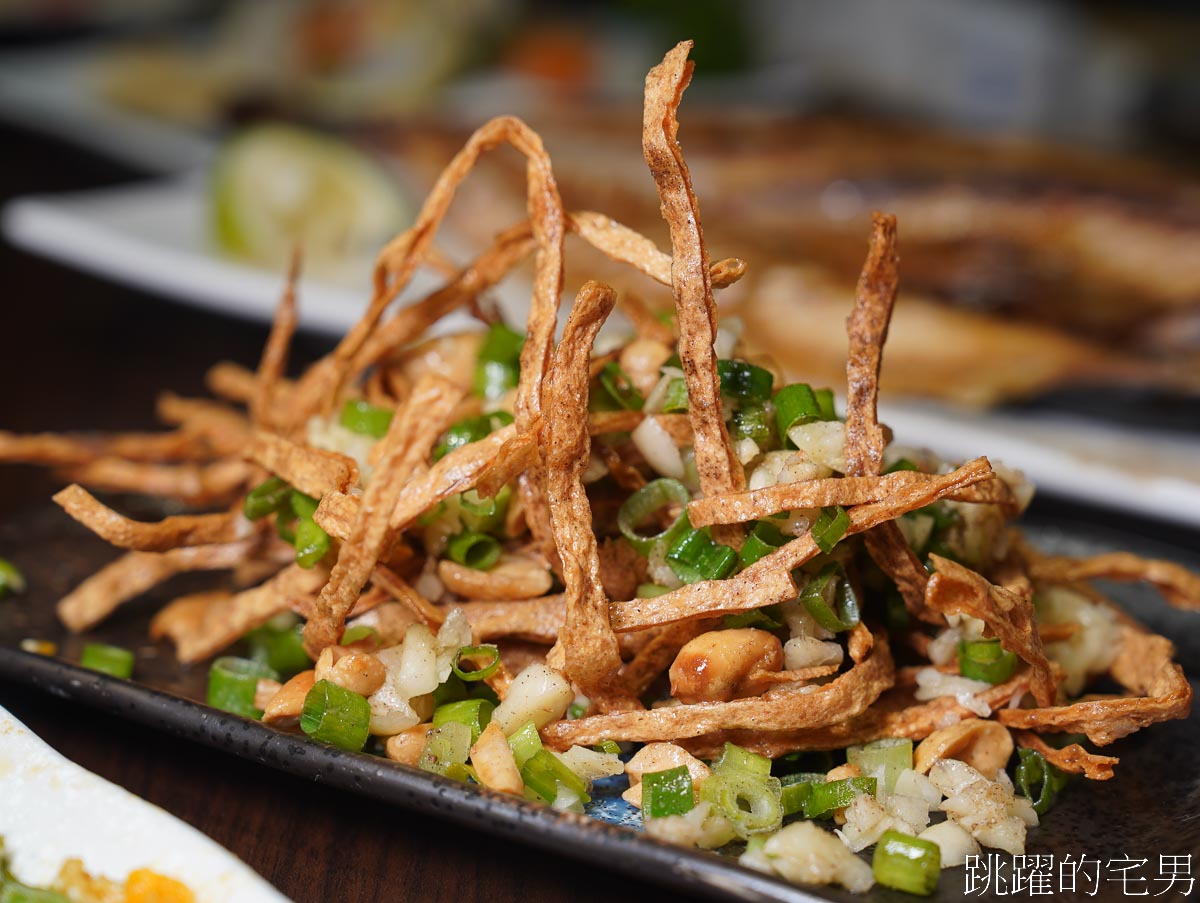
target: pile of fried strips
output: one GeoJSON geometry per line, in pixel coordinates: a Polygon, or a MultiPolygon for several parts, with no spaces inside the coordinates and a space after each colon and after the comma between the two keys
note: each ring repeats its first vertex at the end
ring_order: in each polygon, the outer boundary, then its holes
{"type": "Polygon", "coordinates": [[[895,218],[877,213],[850,318],[843,475],[750,489],[725,422],[717,364],[714,290],[736,282],[746,267],[737,259],[709,260],[698,207],[677,137],[676,112],[692,72],[687,41],[674,48],[646,77],[643,146],[670,233],[670,252],[598,212],[566,212],[541,138],[517,118],[497,117],[475,132],[442,173],[412,226],[390,241],[377,258],[371,304],[337,346],[294,380],[284,375],[298,315],[294,266],[256,373],[220,362],[208,374],[217,401],[161,396],[157,414],[174,429],[156,434],[0,436],[0,459],[52,465],[73,483],[54,497],[69,515],[126,552],[60,601],[57,614],[72,631],[86,631],[129,600],[182,572],[226,571],[235,587],[176,598],[153,619],[152,634],[172,640],[182,663],[207,659],[283,611],[303,615],[305,648],[313,658],[340,641],[346,621],[378,607],[384,643],[399,641],[407,624],[422,622],[436,629],[453,606],[465,612],[477,643],[499,643],[503,665],[487,680],[502,699],[516,669],[537,660],[559,669],[589,703],[585,716],[546,724],[541,737],[552,748],[616,741],[675,741],[699,756],[712,756],[727,740],[766,755],[836,748],[886,737],[922,738],[944,725],[976,716],[952,696],[916,701],[916,666],[896,667],[891,644],[927,650],[932,633],[957,615],[975,617],[1021,661],[1014,675],[981,694],[996,719],[1063,770],[1107,780],[1117,760],[1073,746],[1052,749],[1039,734],[1082,734],[1101,747],[1155,722],[1187,716],[1192,692],[1169,643],[1114,609],[1120,643],[1107,674],[1125,692],[1067,700],[1042,644],[1071,633],[1070,623],[1043,636],[1034,615],[1033,594],[1057,584],[1112,608],[1088,580],[1147,581],[1179,608],[1200,609],[1200,579],[1176,565],[1120,553],[1080,559],[1039,555],[1011,531],[981,571],[933,555],[931,572],[907,545],[896,519],[941,500],[993,506],[1010,518],[1018,510],[1011,490],[983,457],[944,473],[883,473],[886,432],[876,415],[877,378],[898,281],[895,218]],[[794,510],[843,505],[849,520],[845,542],[872,560],[902,596],[910,627],[888,634],[880,606],[864,605],[864,620],[844,635],[848,660],[841,665],[772,672],[748,695],[647,707],[643,701],[687,643],[738,615],[797,598],[793,573],[822,552],[810,532],[801,532],[728,579],[695,581],[651,598],[632,598],[640,561],[614,534],[596,536],[596,491],[633,490],[646,483],[647,465],[625,444],[602,447],[610,478],[587,492],[583,476],[594,456],[592,437],[628,432],[653,417],[679,448],[692,447],[700,489],[688,506],[691,523],[736,549],[744,542],[748,521],[794,510]],[[462,307],[489,322],[486,292],[532,255],[535,273],[516,390],[508,395],[513,421],[434,460],[433,447],[451,424],[483,410],[466,367],[422,366],[425,330],[462,307]],[[517,223],[434,293],[395,310],[393,304],[420,265],[441,264],[434,236],[461,183],[481,155],[507,142],[527,159],[528,221],[517,223]],[[472,488],[484,499],[506,488],[513,494],[506,525],[506,558],[540,562],[545,580],[505,580],[504,567],[472,573],[423,549],[419,521],[443,501],[472,488]],[[619,302],[637,333],[625,347],[593,353],[597,332],[618,304],[615,290],[594,281],[581,287],[555,345],[567,233],[671,289],[675,314],[670,326],[632,295],[619,302]],[[686,382],[687,414],[589,410],[589,393],[601,368],[635,343],[649,340],[675,351],[686,382]],[[333,539],[329,553],[305,569],[269,523],[243,517],[246,492],[271,476],[320,501],[312,519],[333,539]],[[333,417],[348,398],[394,411],[389,428],[372,449],[365,489],[355,459],[307,442],[310,420],[333,417]],[[208,511],[139,523],[105,506],[82,486],[102,492],[137,492],[208,511]],[[420,574],[442,577],[441,598],[422,598],[420,574]]]}

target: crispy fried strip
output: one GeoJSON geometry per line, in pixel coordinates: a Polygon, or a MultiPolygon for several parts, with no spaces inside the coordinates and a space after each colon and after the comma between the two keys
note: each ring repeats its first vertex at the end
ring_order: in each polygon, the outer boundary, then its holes
{"type": "Polygon", "coordinates": [[[445,619],[445,612],[424,598],[406,581],[389,568],[379,564],[372,574],[371,581],[374,586],[383,590],[389,596],[408,608],[424,623],[436,631],[445,619]]]}
{"type": "Polygon", "coordinates": [[[1134,696],[1090,699],[1069,705],[1034,709],[1003,709],[998,714],[999,721],[1007,726],[1040,732],[1084,733],[1093,743],[1104,746],[1154,723],[1187,717],[1191,707],[1192,689],[1181,668],[1171,660],[1174,650],[1170,641],[1129,623],[1120,626],[1122,641],[1109,673],[1134,696]]]}
{"type": "Polygon", "coordinates": [[[190,571],[231,569],[241,562],[259,541],[255,536],[238,542],[176,549],[166,552],[128,552],[90,576],[74,590],[60,600],[57,606],[58,617],[68,629],[78,634],[101,621],[120,605],[175,575],[190,571]]]}
{"type": "Polygon", "coordinates": [[[121,548],[138,551],[158,552],[180,547],[226,543],[247,537],[253,533],[253,527],[237,512],[173,516],[154,523],[139,522],[128,518],[106,506],[77,484],[72,484],[54,495],[53,499],[70,516],[113,545],[121,548]]]}
{"type": "Polygon", "coordinates": [[[358,467],[353,459],[344,455],[295,443],[272,433],[256,431],[250,444],[246,449],[245,457],[281,478],[305,494],[317,498],[333,491],[345,491],[351,486],[357,485],[359,478],[358,467]]]}
{"type": "MultiPolygon", "coordinates": [[[[710,496],[694,500],[687,505],[689,518],[694,527],[752,521],[783,511],[836,505],[849,506],[882,501],[906,486],[928,482],[937,475],[908,471],[902,471],[882,476],[845,477],[782,483],[761,489],[710,496]]],[[[947,495],[946,499],[959,500],[968,496],[981,485],[977,484],[947,495]]]]}
{"type": "Polygon", "coordinates": [[[252,423],[257,427],[271,426],[275,423],[276,388],[286,369],[290,347],[298,322],[296,291],[301,265],[301,251],[297,246],[293,251],[285,285],[267,341],[264,347],[257,372],[254,393],[250,402],[250,414],[252,423]]]}
{"type": "Polygon", "coordinates": [[[1014,738],[1020,747],[1035,750],[1054,766],[1067,773],[1082,774],[1090,780],[1105,781],[1114,777],[1114,767],[1121,761],[1116,757],[1104,756],[1091,753],[1078,744],[1071,744],[1061,748],[1052,747],[1036,734],[1029,731],[1013,731],[1014,738]]]}
{"type": "Polygon", "coordinates": [[[489,642],[497,639],[513,637],[532,642],[551,644],[557,640],[565,619],[564,595],[559,594],[535,599],[515,601],[475,600],[457,604],[467,618],[477,639],[481,642],[489,642]]]}
{"type": "Polygon", "coordinates": [[[175,644],[177,659],[186,664],[206,659],[235,642],[246,633],[291,608],[293,598],[299,596],[313,597],[328,575],[318,567],[308,571],[292,563],[259,586],[222,598],[215,598],[202,609],[202,616],[197,618],[197,606],[194,597],[186,597],[168,605],[156,614],[150,625],[150,635],[155,638],[168,638],[175,644]]]}
{"type": "Polygon", "coordinates": [[[240,492],[253,474],[253,468],[243,461],[226,459],[207,464],[161,465],[104,457],[64,471],[68,479],[102,491],[127,492],[177,499],[198,506],[221,503],[231,500],[240,492]]]}
{"type": "Polygon", "coordinates": [[[416,467],[424,460],[437,436],[449,425],[448,419],[463,395],[462,390],[442,377],[429,373],[417,382],[410,397],[397,409],[387,433],[380,442],[382,451],[374,476],[364,493],[354,526],[340,550],[328,582],[321,591],[313,617],[304,628],[305,646],[314,658],[324,648],[337,643],[347,615],[378,562],[396,535],[390,526],[390,518],[404,485],[416,467]]]}
{"type": "Polygon", "coordinates": [[[46,433],[22,435],[0,430],[0,461],[56,466],[83,465],[101,458],[117,457],[140,461],[207,459],[213,454],[207,447],[197,448],[195,433],[185,430],[178,430],[167,433],[133,433],[110,436],[98,436],[46,433]]]}
{"type": "Polygon", "coordinates": [[[545,388],[545,412],[538,437],[545,454],[546,495],[554,543],[561,558],[566,617],[558,640],[563,652],[566,673],[602,712],[639,706],[620,680],[621,659],[617,641],[609,622],[609,601],[601,583],[598,547],[592,528],[591,509],[581,477],[589,461],[590,444],[587,425],[589,386],[588,364],[594,338],[615,305],[616,294],[610,287],[591,281],[582,287],[574,303],[545,388]]]}
{"type": "Polygon", "coordinates": [[[1032,670],[1031,691],[1041,706],[1051,706],[1056,698],[1057,682],[1044,652],[1035,619],[1031,594],[1021,594],[994,585],[975,572],[949,559],[931,554],[930,559],[935,571],[926,588],[925,602],[929,608],[942,614],[964,614],[983,620],[1005,649],[1012,652],[1029,664],[1032,670]]]}
{"type": "MultiPolygon", "coordinates": [[[[156,414],[163,422],[180,426],[183,433],[194,437],[209,454],[217,456],[229,456],[238,454],[251,436],[251,424],[246,416],[220,402],[207,399],[184,398],[170,392],[162,392],[156,400],[156,414]]],[[[115,452],[125,457],[131,457],[131,450],[123,448],[115,452]]]]}
{"type": "Polygon", "coordinates": [[[676,741],[724,730],[778,731],[821,727],[835,713],[841,718],[848,719],[860,714],[893,684],[893,664],[885,635],[879,634],[869,655],[861,662],[828,683],[814,689],[778,688],[767,697],[719,703],[669,706],[650,710],[619,712],[550,724],[542,730],[543,739],[554,748],[560,749],[573,744],[589,745],[604,739],[640,741],[676,741]]]}
{"type": "MultiPolygon", "coordinates": [[[[779,603],[795,596],[796,590],[789,572],[821,552],[811,536],[806,533],[759,560],[736,576],[725,580],[694,583],[653,598],[614,602],[611,607],[611,620],[614,630],[621,632],[697,618],[719,613],[732,613],[779,603]]],[[[859,533],[937,500],[965,486],[991,478],[993,472],[986,458],[977,458],[952,472],[926,482],[917,482],[903,488],[886,501],[847,509],[850,523],[848,534],[859,533]]]]}
{"type": "Polygon", "coordinates": [[[928,623],[942,623],[942,617],[935,612],[931,612],[925,604],[925,597],[929,575],[923,564],[913,551],[894,522],[886,522],[868,532],[864,538],[865,547],[874,562],[896,585],[904,600],[907,611],[914,617],[928,623]]]}
{"type": "Polygon", "coordinates": [[[883,348],[894,304],[898,283],[895,217],[876,212],[872,215],[872,231],[869,252],[858,282],[854,307],[847,323],[848,332],[846,434],[845,449],[848,476],[879,474],[882,468],[883,452],[886,441],[877,419],[878,380],[883,348]]]}
{"type": "Polygon", "coordinates": [[[1052,583],[1063,583],[1094,579],[1103,579],[1123,582],[1144,581],[1155,587],[1171,605],[1182,609],[1200,610],[1200,576],[1173,562],[1157,559],[1147,559],[1127,552],[1115,552],[1083,558],[1035,555],[1029,558],[1027,565],[1032,579],[1052,583]]]}
{"type": "Polygon", "coordinates": [[[657,186],[663,216],[670,229],[672,248],[671,281],[681,336],[678,348],[687,387],[697,469],[702,492],[706,495],[739,490],[745,486],[744,471],[734,452],[724,423],[714,347],[716,318],[708,256],[703,239],[698,206],[678,141],[676,112],[693,70],[687,58],[693,43],[687,40],[677,45],[646,77],[643,123],[643,152],[657,186]]]}
{"type": "Polygon", "coordinates": [[[512,426],[513,432],[506,440],[491,466],[481,474],[476,486],[478,492],[482,497],[492,498],[508,483],[516,479],[537,461],[538,451],[538,437],[541,421],[538,420],[530,431],[517,433],[515,425],[512,426]]]}
{"type": "MultiPolygon", "coordinates": [[[[257,374],[240,364],[230,361],[218,361],[209,368],[205,377],[205,382],[210,391],[219,398],[232,402],[248,405],[253,398],[257,381],[257,374]]],[[[290,391],[295,385],[285,381],[279,388],[286,388],[290,391]]]]}
{"type": "MultiPolygon", "coordinates": [[[[618,308],[627,318],[633,326],[638,337],[658,341],[669,348],[674,347],[677,337],[673,329],[659,319],[639,296],[625,291],[619,298],[618,308]]],[[[669,265],[667,271],[669,276],[669,265]]]]}

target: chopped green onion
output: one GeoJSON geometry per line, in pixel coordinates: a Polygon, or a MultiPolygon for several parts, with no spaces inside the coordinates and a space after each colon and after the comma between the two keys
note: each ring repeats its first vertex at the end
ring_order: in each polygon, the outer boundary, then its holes
{"type": "Polygon", "coordinates": [[[760,775],[769,775],[771,771],[771,760],[766,757],[752,752],[729,742],[725,742],[721,755],[712,763],[712,768],[715,772],[744,771],[760,775]]]}
{"type": "Polygon", "coordinates": [[[642,807],[643,817],[656,818],[684,814],[695,807],[693,780],[685,764],[671,769],[644,774],[642,778],[642,807]]]}
{"type": "Polygon", "coordinates": [[[300,518],[297,522],[295,533],[296,563],[303,568],[311,568],[323,559],[329,550],[330,546],[330,538],[326,532],[312,520],[307,518],[300,518]]]}
{"type": "Polygon", "coordinates": [[[719,544],[713,541],[706,530],[690,529],[675,539],[666,552],[666,563],[681,581],[688,584],[706,580],[723,579],[733,572],[737,564],[737,553],[731,547],[719,544]]]}
{"type": "Polygon", "coordinates": [[[731,822],[738,835],[744,839],[757,834],[770,833],[781,826],[783,815],[781,783],[777,778],[751,771],[733,768],[722,771],[714,771],[701,786],[701,799],[710,802],[717,811],[731,822]]]}
{"type": "Polygon", "coordinates": [[[340,425],[356,433],[379,439],[385,437],[393,418],[393,410],[373,405],[363,400],[348,399],[343,406],[339,419],[340,425]]]}
{"type": "Polygon", "coordinates": [[[529,720],[507,739],[514,756],[517,767],[520,768],[535,754],[543,748],[535,722],[529,720]]]}
{"type": "Polygon", "coordinates": [[[805,383],[793,383],[782,388],[776,393],[774,399],[777,435],[785,437],[789,429],[796,425],[803,424],[823,419],[820,405],[811,387],[805,383]]]}
{"type": "Polygon", "coordinates": [[[587,706],[581,704],[573,701],[568,707],[567,712],[567,718],[570,720],[576,720],[585,716],[587,711],[587,706]]]}
{"type": "Polygon", "coordinates": [[[247,519],[256,520],[278,511],[287,503],[292,492],[290,485],[276,476],[271,476],[249,491],[243,503],[243,514],[247,519]]]}
{"type": "Polygon", "coordinates": [[[345,629],[339,643],[342,646],[348,646],[368,639],[372,640],[374,644],[377,648],[382,646],[382,640],[379,632],[376,628],[366,625],[361,624],[345,629]]]}
{"type": "Polygon", "coordinates": [[[618,512],[617,523],[622,534],[639,553],[647,556],[656,542],[668,545],[685,530],[691,528],[686,516],[686,507],[691,495],[680,481],[668,478],[660,478],[652,481],[632,494],[622,505],[618,512]],[[638,527],[654,516],[675,505],[680,506],[680,512],[666,529],[650,535],[638,532],[638,527]]]}
{"type": "Polygon", "coordinates": [[[619,755],[621,751],[618,743],[610,739],[604,739],[593,747],[595,751],[611,755],[619,755]]]}
{"type": "Polygon", "coordinates": [[[756,628],[771,631],[778,630],[784,626],[784,621],[777,606],[768,606],[760,609],[754,609],[725,616],[722,621],[722,626],[729,629],[746,628],[756,628]]]}
{"type": "Polygon", "coordinates": [[[1055,766],[1047,761],[1041,753],[1035,750],[1018,748],[1019,761],[1015,774],[1015,781],[1024,796],[1029,799],[1038,815],[1045,815],[1056,801],[1058,794],[1067,784],[1067,775],[1055,766]]]}
{"type": "Polygon", "coordinates": [[[614,361],[605,365],[598,377],[599,383],[606,393],[609,400],[622,410],[641,410],[645,404],[645,400],[632,383],[628,375],[618,363],[614,361]]]}
{"type": "Polygon", "coordinates": [[[857,765],[863,775],[876,775],[879,768],[883,768],[883,779],[885,792],[892,793],[901,771],[913,768],[913,747],[911,739],[903,738],[884,738],[867,743],[847,748],[847,760],[849,764],[857,765]]]}
{"type": "Polygon", "coordinates": [[[370,705],[366,698],[329,681],[321,680],[316,682],[305,698],[300,720],[301,731],[313,739],[351,751],[361,751],[365,745],[369,735],[370,705]]]}
{"type": "Polygon", "coordinates": [[[53,890],[32,888],[14,881],[0,884],[0,903],[72,903],[71,899],[53,890]]]}
{"type": "Polygon", "coordinates": [[[835,410],[833,393],[831,389],[827,388],[823,388],[814,390],[814,396],[817,402],[821,420],[826,421],[833,421],[838,419],[835,410]]]}
{"type": "Polygon", "coordinates": [[[540,749],[531,756],[520,768],[522,778],[527,787],[548,803],[553,803],[557,797],[559,783],[569,789],[585,803],[590,801],[586,782],[581,778],[556,756],[548,750],[540,749]]]}
{"type": "Polygon", "coordinates": [[[513,416],[505,411],[497,411],[493,413],[469,417],[455,423],[441,436],[433,454],[434,460],[439,460],[451,451],[482,439],[494,431],[513,422],[513,416]]]}
{"type": "Polygon", "coordinates": [[[763,405],[755,403],[747,403],[733,413],[730,424],[730,435],[733,440],[752,439],[762,450],[774,444],[774,434],[771,419],[763,405]]]}
{"type": "Polygon", "coordinates": [[[814,818],[830,815],[833,811],[850,805],[856,796],[863,794],[876,795],[877,781],[874,777],[857,777],[813,785],[811,795],[803,802],[803,813],[806,818],[814,818]]]}
{"type": "Polygon", "coordinates": [[[773,385],[773,375],[765,369],[741,360],[717,360],[717,369],[721,386],[721,394],[746,402],[761,403],[770,399],[773,385]]]}
{"type": "Polygon", "coordinates": [[[643,583],[638,585],[635,594],[636,598],[653,598],[662,595],[671,591],[670,588],[662,585],[650,583],[643,583]]]}
{"type": "Polygon", "coordinates": [[[480,681],[492,676],[500,666],[500,654],[497,646],[490,644],[461,647],[455,655],[452,667],[453,673],[462,680],[468,682],[480,681]],[[463,658],[470,659],[477,656],[487,656],[488,660],[485,664],[475,670],[465,671],[460,668],[460,663],[463,658]]]}
{"type": "Polygon", "coordinates": [[[500,543],[494,538],[488,535],[469,531],[464,531],[449,539],[445,555],[455,562],[477,570],[487,570],[499,560],[501,553],[500,543]]]}
{"type": "Polygon", "coordinates": [[[487,700],[479,699],[467,699],[442,705],[435,709],[432,720],[433,725],[439,728],[450,722],[459,722],[468,726],[471,732],[471,745],[475,743],[490,721],[495,706],[487,700]]]}
{"type": "Polygon", "coordinates": [[[887,467],[884,471],[884,475],[902,471],[919,471],[918,467],[914,462],[907,458],[900,458],[887,467]]]}
{"type": "Polygon", "coordinates": [[[781,802],[785,816],[793,815],[802,812],[805,803],[812,793],[813,783],[806,781],[791,782],[781,786],[781,802]]]}
{"type": "Polygon", "coordinates": [[[849,516],[841,506],[829,506],[822,509],[820,514],[810,529],[814,541],[824,553],[829,554],[837,544],[845,535],[850,525],[849,516]]]}
{"type": "Polygon", "coordinates": [[[466,774],[464,770],[454,768],[454,766],[464,766],[468,759],[472,742],[472,728],[460,721],[451,720],[430,731],[418,763],[419,769],[459,780],[465,780],[466,774]]]}
{"type": "Polygon", "coordinates": [[[279,674],[264,664],[247,659],[227,656],[216,659],[209,670],[207,693],[207,701],[210,706],[248,718],[259,719],[263,712],[254,705],[258,681],[262,679],[279,680],[279,674]]]}
{"type": "Polygon", "coordinates": [[[319,500],[303,493],[297,490],[291,490],[289,497],[289,504],[295,516],[301,519],[312,519],[319,505],[319,500]]]}
{"type": "Polygon", "coordinates": [[[293,546],[295,542],[295,534],[294,527],[295,517],[289,509],[285,508],[281,508],[275,515],[275,522],[276,532],[280,539],[293,546]]]}
{"type": "Polygon", "coordinates": [[[766,521],[758,521],[748,535],[739,554],[739,564],[741,568],[745,568],[761,559],[786,543],[789,538],[785,535],[774,525],[766,521]]]}
{"type": "Polygon", "coordinates": [[[819,625],[827,630],[838,632],[850,629],[857,625],[860,619],[858,599],[840,564],[832,561],[807,583],[800,595],[800,602],[819,625]]]}
{"type": "Polygon", "coordinates": [[[938,885],[941,867],[941,854],[938,844],[889,829],[882,836],[877,843],[873,856],[873,873],[876,881],[881,885],[913,894],[931,895],[938,885]]]}
{"type": "Polygon", "coordinates": [[[482,498],[475,489],[469,489],[446,500],[457,511],[458,519],[467,531],[479,533],[493,533],[503,527],[513,489],[506,485],[499,489],[493,498],[482,498]]]}
{"type": "Polygon", "coordinates": [[[466,684],[452,673],[433,691],[433,701],[435,708],[447,703],[468,698],[468,692],[466,684]]]}
{"type": "Polygon", "coordinates": [[[958,659],[960,675],[967,678],[984,681],[993,685],[1002,683],[1012,677],[1017,667],[1017,655],[1003,649],[999,639],[990,640],[962,641],[958,644],[958,659]]]}
{"type": "Polygon", "coordinates": [[[312,667],[312,661],[304,649],[301,626],[293,614],[277,622],[272,621],[247,633],[244,637],[250,648],[250,658],[285,676],[290,676],[312,667]]]}
{"type": "Polygon", "coordinates": [[[506,392],[516,386],[519,380],[519,361],[525,337],[502,323],[496,323],[490,327],[478,353],[472,389],[476,395],[489,400],[497,400],[506,392]]]}
{"type": "Polygon", "coordinates": [[[685,380],[680,376],[671,380],[663,394],[662,413],[682,413],[688,411],[688,394],[685,380]]]}
{"type": "Polygon", "coordinates": [[[80,663],[83,667],[98,671],[114,677],[129,679],[132,675],[134,664],[134,656],[132,652],[126,649],[112,645],[97,643],[90,643],[85,646],[81,656],[80,663]]]}

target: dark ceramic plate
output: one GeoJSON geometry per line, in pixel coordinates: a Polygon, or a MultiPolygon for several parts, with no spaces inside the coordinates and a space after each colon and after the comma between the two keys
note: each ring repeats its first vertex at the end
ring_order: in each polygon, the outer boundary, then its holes
{"type": "MultiPolygon", "coordinates": [[[[740,867],[733,858],[685,850],[654,841],[620,824],[631,814],[619,797],[620,783],[601,788],[587,819],[446,780],[369,755],[347,753],[215,710],[193,700],[203,699],[206,667],[179,667],[168,648],[146,640],[147,618],[163,601],[206,582],[204,576],[183,578],[129,606],[84,639],[65,634],[52,615],[55,600],[113,555],[111,549],[50,507],[25,512],[0,527],[0,546],[29,578],[29,594],[0,605],[0,678],[39,688],[290,773],[559,852],[681,891],[728,899],[787,901],[837,900],[898,901],[914,898],[878,887],[863,899],[830,888],[803,889],[740,867]],[[99,640],[137,649],[137,682],[112,679],[75,666],[84,642],[99,640]],[[58,641],[61,657],[48,658],[21,652],[17,644],[28,636],[58,641]]],[[[1111,747],[1122,760],[1116,780],[1101,784],[1073,783],[1029,839],[1029,853],[1053,856],[1051,888],[1057,895],[1063,888],[1061,864],[1068,855],[1088,859],[1075,884],[1080,893],[1098,889],[1092,899],[1124,899],[1128,890],[1175,893],[1162,878],[1168,869],[1159,856],[1192,856],[1200,873],[1200,716],[1156,726],[1111,747]],[[1146,881],[1123,886],[1121,875],[1146,881]]],[[[1140,587],[1111,588],[1133,613],[1177,642],[1180,660],[1192,677],[1200,675],[1200,634],[1194,616],[1173,611],[1140,587]]],[[[1079,552],[1121,547],[1198,566],[1196,554],[1116,535],[1038,523],[1029,529],[1036,543],[1047,549],[1079,552]]],[[[945,871],[935,901],[960,900],[967,889],[964,869],[945,871]]],[[[1010,892],[1013,866],[1006,856],[1001,874],[1010,892]]]]}

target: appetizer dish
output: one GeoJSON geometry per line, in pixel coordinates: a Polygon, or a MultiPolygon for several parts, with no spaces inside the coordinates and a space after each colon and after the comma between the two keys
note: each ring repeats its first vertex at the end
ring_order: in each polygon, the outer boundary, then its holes
{"type": "MultiPolygon", "coordinates": [[[[151,635],[171,641],[181,663],[210,660],[209,704],[355,752],[365,749],[448,779],[586,814],[593,782],[621,774],[651,836],[732,854],[746,866],[802,883],[932,893],[942,872],[989,848],[1018,856],[1071,774],[1094,782],[1114,779],[1119,760],[1095,749],[1190,710],[1192,691],[1167,639],[1150,633],[1098,592],[1089,580],[1147,581],[1178,607],[1200,609],[1200,578],[1171,563],[1115,554],[1079,559],[1040,554],[1011,525],[1033,492],[1022,476],[984,458],[949,463],[924,450],[895,448],[876,414],[878,375],[898,283],[897,219],[876,213],[850,319],[844,407],[831,389],[790,382],[717,321],[713,294],[743,276],[742,259],[710,259],[675,117],[692,71],[684,41],[647,75],[642,145],[670,234],[670,252],[599,212],[566,210],[540,137],[516,118],[498,117],[477,130],[440,176],[414,222],[379,253],[370,308],[333,351],[292,380],[285,372],[299,302],[286,290],[257,372],[219,363],[209,374],[216,401],[163,396],[159,411],[173,431],[108,437],[0,435],[0,456],[57,466],[73,483],[54,497],[64,511],[126,552],[64,597],[57,614],[72,631],[85,632],[127,601],[182,571],[228,571],[234,584],[175,599],[152,618],[151,635]],[[528,215],[425,299],[388,312],[419,265],[440,260],[434,237],[459,185],[483,153],[508,143],[527,159],[528,215]],[[568,233],[671,291],[670,314],[594,280],[581,285],[555,342],[568,233]],[[535,270],[528,321],[519,331],[495,317],[485,292],[531,256],[535,270]],[[209,510],[147,522],[125,517],[91,492],[136,492],[209,510]],[[423,332],[455,308],[471,309],[484,330],[423,341],[423,332]],[[617,308],[631,328],[600,332],[617,308]]],[[[91,645],[83,663],[127,678],[135,669],[130,651],[91,645]]]]}

